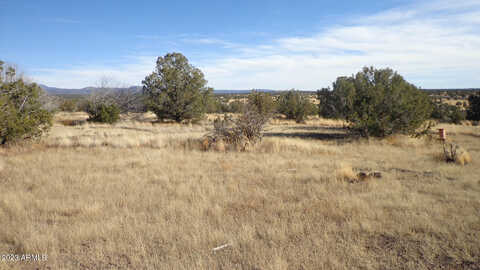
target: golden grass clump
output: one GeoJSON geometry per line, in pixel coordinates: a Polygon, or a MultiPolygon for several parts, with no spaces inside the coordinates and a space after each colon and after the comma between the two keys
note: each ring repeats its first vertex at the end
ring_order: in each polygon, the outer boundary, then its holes
{"type": "Polygon", "coordinates": [[[455,143],[444,143],[443,146],[443,153],[441,154],[434,155],[435,159],[449,163],[453,163],[464,166],[472,162],[472,158],[469,152],[465,149],[457,144],[455,143]]]}
{"type": "Polygon", "coordinates": [[[342,164],[338,167],[340,168],[337,168],[335,173],[337,180],[343,180],[351,182],[352,181],[356,181],[358,180],[357,175],[353,170],[351,166],[351,165],[346,164],[342,164]]]}
{"type": "Polygon", "coordinates": [[[457,157],[455,162],[460,165],[466,165],[472,162],[472,160],[471,156],[466,150],[462,149],[460,149],[457,154],[457,157]]]}

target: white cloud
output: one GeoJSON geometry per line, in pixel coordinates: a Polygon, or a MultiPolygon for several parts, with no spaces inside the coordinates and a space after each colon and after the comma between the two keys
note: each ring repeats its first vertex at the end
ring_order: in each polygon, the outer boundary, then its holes
{"type": "MultiPolygon", "coordinates": [[[[410,81],[424,88],[461,87],[480,87],[480,2],[467,0],[463,1],[451,1],[442,0],[397,8],[368,16],[349,18],[344,25],[332,26],[309,36],[280,38],[260,44],[241,44],[215,38],[182,38],[183,42],[211,48],[212,45],[219,45],[229,53],[216,54],[211,58],[190,58],[191,62],[203,70],[210,85],[218,89],[240,89],[261,88],[282,89],[295,88],[312,90],[328,86],[339,76],[353,74],[365,66],[390,67],[396,70],[410,81]]],[[[78,67],[67,70],[45,70],[33,77],[43,83],[59,86],[80,87],[90,85],[102,75],[112,76],[129,84],[140,84],[141,80],[154,69],[155,56],[129,58],[126,64],[114,67],[78,67]]],[[[212,52],[205,50],[205,54],[212,52]]]]}
{"type": "Polygon", "coordinates": [[[448,1],[438,2],[387,11],[364,18],[355,18],[358,23],[350,22],[349,26],[336,26],[308,37],[292,37],[275,40],[265,48],[259,46],[247,49],[255,52],[258,56],[246,57],[226,57],[203,65],[207,78],[218,88],[250,88],[261,87],[278,89],[299,88],[312,90],[327,86],[340,75],[349,75],[358,71],[362,66],[391,67],[406,77],[406,79],[424,88],[461,87],[480,87],[480,81],[480,49],[480,24],[477,16],[480,10],[480,1],[470,1],[454,4],[448,1]]]}
{"type": "Polygon", "coordinates": [[[112,81],[113,83],[125,86],[139,85],[144,78],[153,71],[156,59],[154,56],[134,56],[126,57],[125,64],[110,67],[100,66],[78,66],[73,68],[59,69],[38,69],[34,70],[35,74],[32,78],[36,81],[49,86],[64,88],[81,88],[89,86],[97,86],[99,80],[105,77],[112,81]]]}

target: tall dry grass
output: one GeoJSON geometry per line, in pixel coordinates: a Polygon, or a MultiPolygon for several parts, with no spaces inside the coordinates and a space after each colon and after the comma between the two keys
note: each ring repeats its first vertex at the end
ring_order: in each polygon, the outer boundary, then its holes
{"type": "Polygon", "coordinates": [[[201,151],[195,143],[208,129],[210,125],[189,126],[143,123],[125,120],[114,126],[99,125],[65,126],[56,124],[51,133],[38,145],[3,150],[4,169],[0,173],[1,196],[0,207],[0,253],[47,253],[49,261],[38,263],[0,263],[0,268],[27,269],[316,269],[477,269],[480,264],[480,182],[476,166],[480,156],[480,142],[463,133],[479,132],[475,126],[459,129],[450,137],[471,152],[472,164],[461,166],[438,161],[433,157],[442,150],[439,142],[398,137],[381,140],[363,140],[351,141],[318,135],[339,131],[331,126],[311,123],[301,125],[272,123],[269,127],[270,134],[257,147],[246,152],[201,151]],[[382,178],[361,182],[348,181],[362,171],[382,171],[382,178]],[[159,148],[151,144],[152,140],[159,140],[159,148]],[[222,250],[212,250],[227,244],[222,250]]]}

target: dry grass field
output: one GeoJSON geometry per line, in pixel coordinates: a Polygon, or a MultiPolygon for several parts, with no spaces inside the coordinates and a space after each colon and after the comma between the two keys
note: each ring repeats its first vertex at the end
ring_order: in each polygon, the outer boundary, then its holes
{"type": "Polygon", "coordinates": [[[439,157],[444,151],[436,139],[416,139],[399,136],[384,139],[358,140],[346,136],[339,121],[313,119],[301,124],[275,119],[269,125],[261,144],[245,152],[201,151],[198,141],[211,127],[208,120],[198,125],[151,124],[151,116],[126,117],[116,125],[87,124],[70,126],[71,121],[85,119],[85,114],[57,114],[56,122],[50,133],[39,142],[0,149],[0,254],[48,254],[46,262],[0,262],[0,269],[330,269],[480,269],[480,127],[444,125],[451,140],[459,144],[469,152],[472,161],[465,165],[446,163],[439,157]],[[381,178],[358,178],[358,172],[375,172],[381,172],[381,178]],[[225,248],[212,250],[227,243],[225,248]]]}

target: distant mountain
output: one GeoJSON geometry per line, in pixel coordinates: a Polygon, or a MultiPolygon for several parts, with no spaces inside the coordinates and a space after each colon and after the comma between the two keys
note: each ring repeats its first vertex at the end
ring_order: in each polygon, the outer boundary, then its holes
{"type": "Polygon", "coordinates": [[[38,85],[45,91],[50,94],[55,95],[86,95],[91,93],[94,88],[92,87],[88,87],[80,89],[72,89],[62,88],[50,87],[42,84],[38,85]]]}
{"type": "MultiPolygon", "coordinates": [[[[48,93],[54,95],[87,95],[96,90],[101,89],[97,87],[88,87],[77,89],[62,88],[50,87],[46,85],[40,84],[39,86],[48,93]]],[[[222,95],[227,94],[248,94],[253,90],[214,90],[214,94],[222,95]]],[[[141,91],[143,87],[139,86],[132,86],[128,88],[116,88],[113,90],[124,90],[126,89],[136,91],[141,91]]],[[[261,92],[274,92],[277,90],[261,89],[255,89],[256,91],[261,92]]]]}

